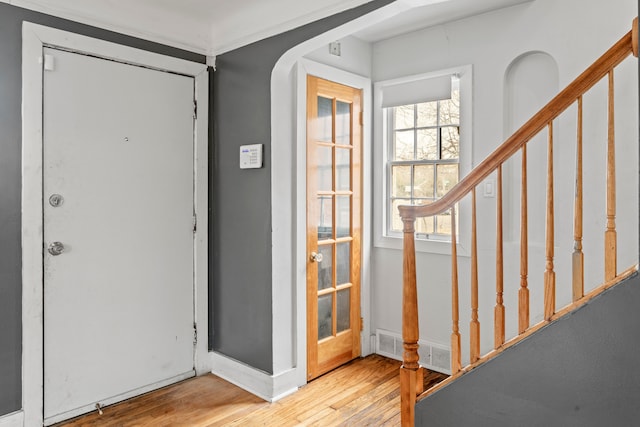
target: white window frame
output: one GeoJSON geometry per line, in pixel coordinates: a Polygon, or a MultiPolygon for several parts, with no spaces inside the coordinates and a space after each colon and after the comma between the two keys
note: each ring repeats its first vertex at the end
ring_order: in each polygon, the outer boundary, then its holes
{"type": "MultiPolygon", "coordinates": [[[[388,229],[389,222],[387,205],[390,201],[388,182],[389,169],[388,164],[390,151],[388,147],[389,123],[388,110],[382,107],[382,94],[385,87],[414,81],[431,79],[448,75],[455,75],[459,77],[460,91],[460,145],[459,174],[460,180],[472,170],[472,138],[473,131],[472,112],[473,108],[472,97],[472,65],[466,65],[457,67],[377,82],[374,85],[374,106],[373,110],[374,132],[374,153],[375,157],[374,170],[374,245],[381,248],[402,249],[402,236],[397,233],[390,233],[388,229]]],[[[464,198],[458,206],[458,255],[468,255],[470,228],[470,224],[467,213],[470,212],[470,203],[464,198]]],[[[451,254],[451,242],[447,239],[434,239],[416,238],[416,251],[441,254],[451,254]]]]}

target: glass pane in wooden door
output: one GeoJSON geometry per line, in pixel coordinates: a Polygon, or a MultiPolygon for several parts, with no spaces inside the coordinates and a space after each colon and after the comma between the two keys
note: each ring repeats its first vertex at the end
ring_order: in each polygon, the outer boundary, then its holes
{"type": "Polygon", "coordinates": [[[334,287],[333,278],[333,244],[320,246],[319,245],[318,252],[321,256],[322,261],[318,263],[318,291],[322,291],[334,287]]]}
{"type": "Polygon", "coordinates": [[[326,294],[328,295],[323,295],[318,298],[318,340],[322,340],[329,337],[333,336],[333,294],[326,294]]]}
{"type": "Polygon", "coordinates": [[[351,190],[351,149],[347,148],[335,148],[336,156],[336,191],[347,191],[351,190]]]}
{"type": "Polygon", "coordinates": [[[320,141],[331,142],[333,138],[333,100],[325,97],[317,97],[317,110],[316,133],[316,140],[320,141]]]}

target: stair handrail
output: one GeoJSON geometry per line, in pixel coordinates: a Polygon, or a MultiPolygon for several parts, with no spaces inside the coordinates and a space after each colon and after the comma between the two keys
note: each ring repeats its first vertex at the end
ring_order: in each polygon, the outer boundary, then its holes
{"type": "MultiPolygon", "coordinates": [[[[582,122],[582,96],[609,74],[609,120],[607,182],[607,230],[605,234],[605,246],[612,248],[613,255],[605,252],[605,283],[601,289],[611,286],[615,279],[628,276],[635,267],[620,274],[616,272],[615,189],[615,175],[613,117],[613,69],[630,55],[638,56],[638,16],[633,21],[631,30],[626,34],[510,137],[490,154],[441,198],[427,205],[402,205],[398,207],[403,225],[403,304],[402,310],[403,362],[400,372],[401,423],[403,427],[413,426],[415,421],[415,404],[418,396],[423,393],[423,369],[419,364],[418,345],[419,335],[415,248],[415,218],[434,216],[450,210],[452,217],[452,309],[453,319],[452,348],[452,373],[460,373],[460,335],[458,329],[458,296],[455,213],[455,206],[464,197],[471,193],[473,197],[472,230],[472,282],[476,282],[472,288],[471,356],[473,366],[489,359],[480,357],[478,310],[476,222],[475,188],[493,172],[498,171],[499,198],[498,213],[500,222],[502,215],[502,201],[501,197],[502,165],[521,149],[523,150],[523,165],[526,165],[526,144],[548,126],[548,176],[545,289],[545,321],[551,321],[557,314],[564,313],[570,306],[555,313],[555,294],[553,200],[553,121],[573,104],[578,102],[579,122],[582,122]]],[[[504,307],[502,303],[502,282],[497,287],[496,319],[501,316],[502,328],[496,327],[496,352],[504,346],[504,307]]],[[[524,337],[540,326],[529,328],[529,310],[524,315],[520,314],[519,337],[524,337]]],[[[581,247],[582,235],[576,235],[576,243],[579,247],[573,254],[579,258],[577,270],[584,269],[581,247]]],[[[594,296],[584,294],[584,282],[578,294],[574,283],[574,305],[594,296]]],[[[527,279],[525,274],[521,291],[521,303],[528,303],[527,279]]],[[[502,223],[498,230],[498,257],[502,258],[502,223]]],[[[582,182],[580,177],[580,195],[576,197],[576,205],[582,212],[582,182]]],[[[527,245],[526,232],[521,240],[527,245]]],[[[502,263],[496,273],[501,276],[502,263]]],[[[526,184],[526,168],[522,181],[526,184]]],[[[581,141],[578,153],[581,158],[581,141]]],[[[524,260],[524,272],[528,268],[524,260]]],[[[526,207],[526,193],[523,202],[526,207]]]]}
{"type": "Polygon", "coordinates": [[[610,70],[619,64],[631,54],[638,56],[637,17],[632,29],[586,70],[550,101],[510,137],[491,153],[464,178],[439,199],[427,205],[399,205],[399,209],[401,218],[413,218],[434,216],[442,213],[450,209],[495,170],[547,126],[548,123],[556,118],[576,101],[578,97],[582,95],[607,75],[610,70]]]}

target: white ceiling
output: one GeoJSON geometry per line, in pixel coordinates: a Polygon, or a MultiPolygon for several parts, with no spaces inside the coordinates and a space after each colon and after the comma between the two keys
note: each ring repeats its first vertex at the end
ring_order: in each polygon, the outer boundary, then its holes
{"type": "Polygon", "coordinates": [[[358,38],[370,42],[374,42],[397,36],[406,33],[483,13],[502,8],[533,1],[534,0],[445,0],[422,6],[415,7],[391,17],[380,23],[369,27],[354,34],[358,38]]]}
{"type": "MultiPolygon", "coordinates": [[[[0,1],[66,18],[130,35],[209,55],[215,55],[297,27],[368,2],[371,0],[0,0],[0,1]]],[[[373,42],[425,27],[531,0],[397,0],[408,11],[397,14],[397,8],[390,19],[355,34],[358,38],[373,42]]]]}

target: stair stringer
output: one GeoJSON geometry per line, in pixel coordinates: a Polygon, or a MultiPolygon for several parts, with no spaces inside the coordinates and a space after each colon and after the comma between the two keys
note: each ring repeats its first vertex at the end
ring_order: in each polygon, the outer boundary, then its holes
{"type": "Polygon", "coordinates": [[[416,426],[443,427],[472,426],[476,427],[553,426],[572,427],[627,426],[636,425],[640,419],[640,370],[637,365],[640,358],[640,277],[637,272],[581,307],[552,323],[478,367],[464,374],[457,380],[419,401],[415,407],[416,426]]]}

